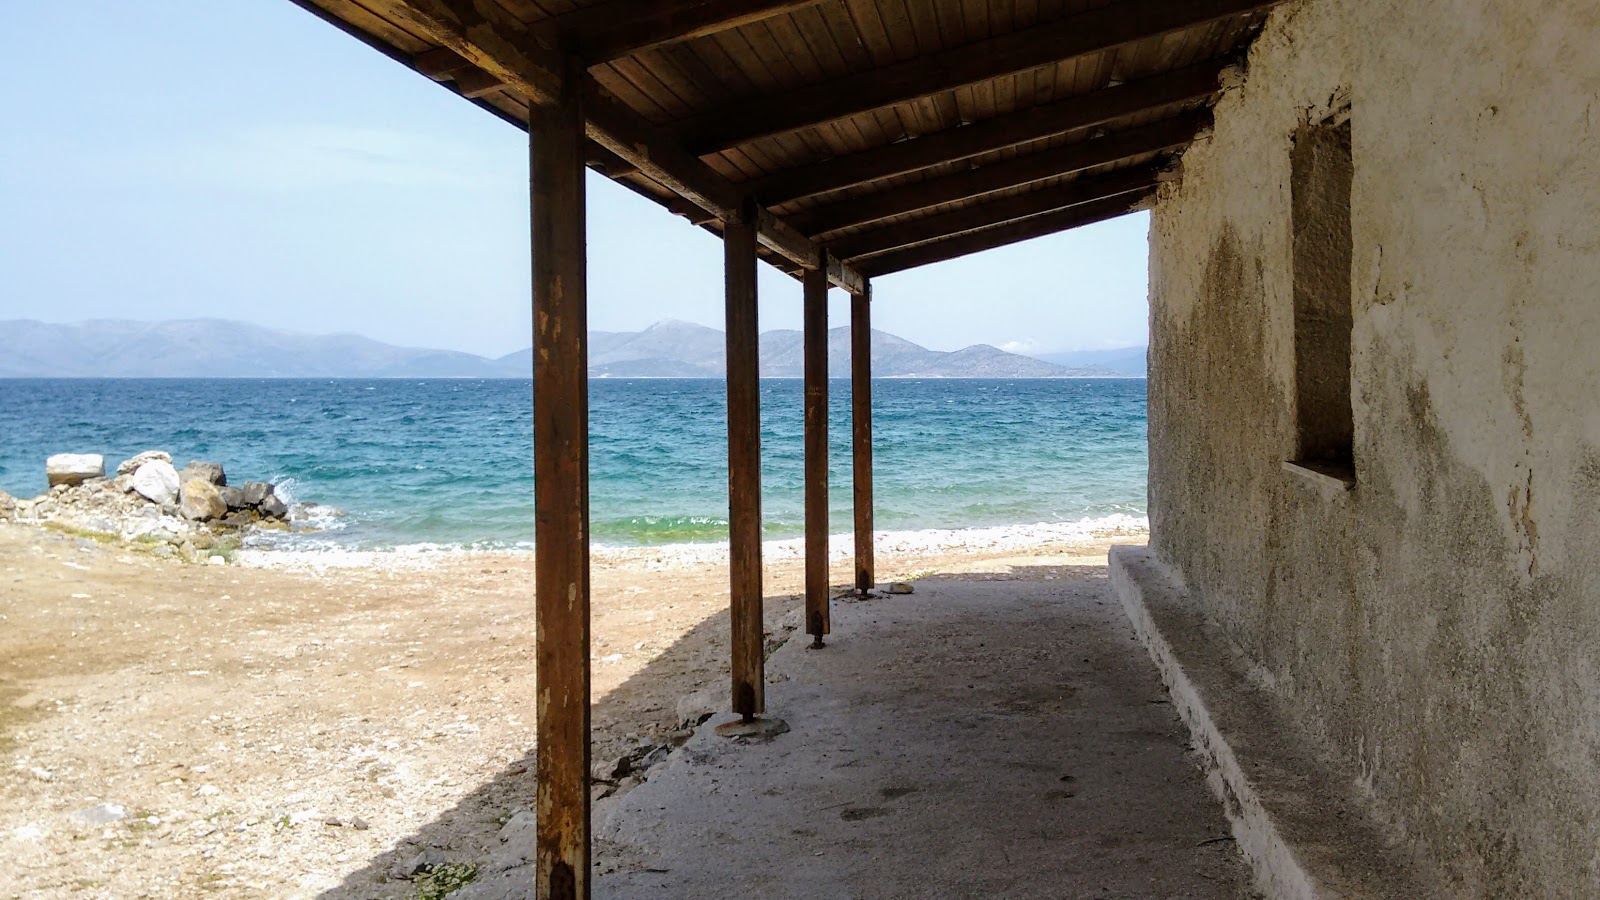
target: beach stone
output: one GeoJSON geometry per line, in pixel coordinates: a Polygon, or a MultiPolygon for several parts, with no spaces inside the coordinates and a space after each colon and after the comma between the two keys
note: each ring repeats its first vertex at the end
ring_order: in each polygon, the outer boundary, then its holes
{"type": "Polygon", "coordinates": [[[103,803],[75,811],[69,814],[70,818],[83,824],[100,825],[113,823],[127,817],[128,811],[126,807],[120,804],[112,803],[103,803]]]}
{"type": "Polygon", "coordinates": [[[268,495],[258,504],[257,508],[263,516],[271,518],[282,519],[288,515],[288,506],[269,489],[268,495]]]}
{"type": "Polygon", "coordinates": [[[500,829],[499,836],[502,846],[491,852],[487,867],[487,873],[498,873],[525,866],[534,861],[536,846],[536,816],[532,811],[522,810],[514,814],[500,829]]]}
{"type": "Polygon", "coordinates": [[[914,589],[913,585],[903,582],[895,582],[890,585],[887,593],[899,595],[905,595],[914,593],[914,589]]]}
{"type": "Polygon", "coordinates": [[[171,465],[172,461],[171,455],[165,451],[157,450],[146,450],[120,463],[116,471],[117,475],[131,475],[146,463],[154,461],[161,461],[171,465]]]}
{"type": "Polygon", "coordinates": [[[180,482],[186,483],[194,479],[202,479],[215,486],[221,487],[227,484],[225,473],[222,465],[218,463],[195,461],[191,461],[180,473],[180,482]]]}
{"type": "Polygon", "coordinates": [[[225,486],[219,489],[224,502],[230,510],[246,509],[248,505],[245,500],[245,494],[242,488],[225,486]]]}
{"type": "Polygon", "coordinates": [[[46,471],[48,484],[53,487],[64,485],[78,485],[90,479],[103,477],[105,473],[104,458],[101,454],[57,454],[47,458],[46,471]]]}
{"type": "Polygon", "coordinates": [[[179,509],[184,518],[194,521],[202,521],[220,518],[226,515],[228,511],[217,486],[202,478],[194,478],[183,483],[180,490],[179,509]]]}
{"type": "Polygon", "coordinates": [[[274,493],[274,487],[270,483],[255,481],[250,481],[243,484],[243,500],[245,505],[251,507],[258,506],[269,495],[274,493]]]}
{"type": "Polygon", "coordinates": [[[131,490],[156,504],[165,504],[174,502],[178,497],[180,483],[178,473],[169,460],[153,459],[139,466],[135,471],[129,483],[131,490]]]}
{"type": "Polygon", "coordinates": [[[13,496],[0,489],[0,520],[10,519],[15,517],[17,510],[17,501],[13,496]]]}

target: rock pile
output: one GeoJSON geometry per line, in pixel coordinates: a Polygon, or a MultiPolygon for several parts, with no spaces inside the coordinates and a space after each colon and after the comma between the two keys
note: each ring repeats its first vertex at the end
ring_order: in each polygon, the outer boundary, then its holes
{"type": "Polygon", "coordinates": [[[106,477],[103,457],[96,454],[57,454],[46,462],[50,491],[30,500],[19,500],[0,491],[0,519],[24,522],[55,522],[83,530],[199,550],[215,547],[218,539],[251,527],[287,527],[291,509],[272,483],[253,481],[230,487],[222,464],[193,461],[179,471],[166,451],[148,450],[120,463],[113,477],[106,477]]]}

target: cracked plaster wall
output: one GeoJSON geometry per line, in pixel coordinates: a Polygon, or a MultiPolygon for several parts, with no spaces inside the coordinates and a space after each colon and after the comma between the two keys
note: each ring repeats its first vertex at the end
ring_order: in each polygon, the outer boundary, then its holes
{"type": "Polygon", "coordinates": [[[1275,10],[1249,55],[1247,77],[1218,103],[1214,133],[1186,153],[1180,179],[1164,186],[1151,226],[1150,501],[1153,546],[1311,728],[1359,764],[1378,807],[1451,897],[1600,897],[1600,203],[1600,5],[1582,0],[1300,0],[1275,10]],[[1357,488],[1346,493],[1320,491],[1282,468],[1295,443],[1290,168],[1291,136],[1349,104],[1352,124],[1352,395],[1357,488]]]}

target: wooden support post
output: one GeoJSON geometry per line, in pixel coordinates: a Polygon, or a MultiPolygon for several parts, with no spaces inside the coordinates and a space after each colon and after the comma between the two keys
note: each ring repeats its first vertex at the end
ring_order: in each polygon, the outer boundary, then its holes
{"type": "Polygon", "coordinates": [[[803,277],[804,309],[804,447],[805,599],[807,631],[813,638],[813,648],[824,647],[823,638],[831,629],[829,602],[829,563],[828,428],[829,406],[827,305],[829,284],[825,259],[817,268],[806,270],[803,277]]]}
{"type": "Polygon", "coordinates": [[[535,594],[537,718],[536,806],[537,812],[536,897],[540,900],[586,900],[590,895],[590,622],[585,173],[585,127],[581,104],[582,66],[570,65],[565,88],[547,102],[532,104],[529,113],[534,332],[535,594]]]}
{"type": "Polygon", "coordinates": [[[871,286],[869,281],[861,293],[852,295],[851,317],[853,490],[856,586],[858,592],[864,595],[874,587],[873,504],[871,367],[871,286]]]}
{"type": "Polygon", "coordinates": [[[757,259],[757,215],[753,205],[747,205],[741,221],[729,221],[724,225],[727,399],[729,466],[730,593],[732,710],[748,720],[764,712],[764,632],[762,587],[760,417],[756,263],[757,259]]]}

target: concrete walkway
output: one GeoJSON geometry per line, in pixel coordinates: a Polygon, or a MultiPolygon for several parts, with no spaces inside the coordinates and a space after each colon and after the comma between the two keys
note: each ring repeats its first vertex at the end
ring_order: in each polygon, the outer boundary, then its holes
{"type": "Polygon", "coordinates": [[[1219,806],[1208,792],[1154,668],[1106,586],[1103,566],[1056,570],[1052,580],[922,580],[913,595],[835,604],[834,631],[826,650],[812,651],[804,634],[795,634],[769,661],[768,713],[785,719],[791,730],[764,742],[720,738],[707,723],[641,786],[624,796],[596,833],[630,863],[599,879],[594,896],[608,900],[723,897],[800,898],[1234,898],[1255,896],[1219,806]]]}

